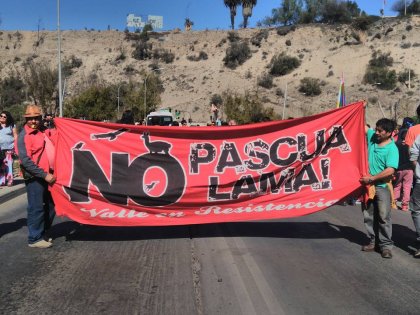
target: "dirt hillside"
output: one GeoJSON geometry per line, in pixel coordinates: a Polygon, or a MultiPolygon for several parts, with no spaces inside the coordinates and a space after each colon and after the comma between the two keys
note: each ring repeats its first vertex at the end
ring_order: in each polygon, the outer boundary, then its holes
{"type": "MultiPolygon", "coordinates": [[[[307,116],[335,107],[340,77],[344,72],[347,100],[351,102],[361,99],[371,100],[367,113],[367,122],[372,123],[382,116],[380,105],[386,117],[395,117],[394,108],[398,118],[413,114],[420,101],[420,82],[418,77],[411,81],[411,89],[406,82],[397,84],[397,89],[385,92],[374,85],[366,85],[361,83],[373,51],[390,52],[394,62],[392,68],[398,73],[408,68],[420,76],[420,16],[407,19],[388,19],[378,22],[366,32],[354,32],[350,26],[307,25],[298,27],[284,36],[278,34],[276,29],[269,29],[268,38],[262,40],[260,47],[250,44],[253,56],[234,70],[225,67],[223,61],[229,43],[226,39],[229,31],[176,31],[158,34],[151,39],[154,48],[163,48],[175,54],[174,62],[167,64],[159,62],[163,69],[161,76],[165,90],[163,94],[161,107],[169,107],[183,111],[195,121],[204,122],[210,120],[209,102],[212,94],[230,90],[237,93],[257,92],[266,106],[273,107],[280,115],[283,110],[285,88],[287,83],[287,102],[285,117],[307,116]],[[300,59],[302,64],[290,74],[274,78],[274,88],[266,89],[257,84],[258,78],[268,71],[267,67],[273,56],[282,52],[300,59]],[[309,97],[299,92],[300,80],[305,77],[313,77],[324,81],[321,96],[309,97]],[[187,56],[197,56],[202,51],[208,55],[208,60],[190,61],[187,56]]],[[[62,36],[62,59],[75,55],[84,62],[66,81],[67,99],[77,94],[83,80],[93,74],[105,81],[115,83],[133,81],[144,82],[140,70],[150,70],[149,66],[154,60],[139,61],[132,58],[133,41],[126,41],[124,32],[112,31],[63,31],[62,36]],[[128,57],[122,61],[116,60],[122,51],[128,57]],[[132,69],[128,75],[126,68],[132,69]]],[[[0,74],[3,79],[12,71],[22,73],[27,59],[46,60],[55,68],[57,63],[57,49],[56,32],[33,32],[0,32],[0,74]],[[42,43],[37,46],[38,35],[42,37],[42,43]]],[[[241,38],[250,40],[260,29],[242,29],[237,31],[241,38]]]]}

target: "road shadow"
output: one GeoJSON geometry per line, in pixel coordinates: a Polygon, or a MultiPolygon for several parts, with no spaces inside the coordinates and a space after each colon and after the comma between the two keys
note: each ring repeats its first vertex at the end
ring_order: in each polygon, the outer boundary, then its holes
{"type": "Polygon", "coordinates": [[[20,218],[14,222],[2,223],[0,225],[0,238],[7,234],[12,233],[18,230],[27,225],[27,221],[26,218],[20,218]]]}
{"type": "Polygon", "coordinates": [[[393,224],[393,236],[392,238],[394,242],[394,245],[404,251],[405,251],[410,254],[414,254],[418,245],[416,241],[416,235],[415,231],[411,229],[406,226],[397,224],[393,224]]]}
{"type": "MultiPolygon", "coordinates": [[[[346,239],[351,242],[360,245],[366,244],[368,240],[367,236],[362,232],[352,227],[336,225],[326,222],[241,222],[239,223],[226,223],[180,226],[152,227],[109,227],[82,225],[77,226],[72,225],[73,232],[65,236],[68,241],[122,241],[139,240],[162,239],[191,238],[228,237],[255,237],[278,238],[315,239],[346,239]]],[[[69,222],[57,224],[57,228],[61,230],[68,229],[69,222]]]]}

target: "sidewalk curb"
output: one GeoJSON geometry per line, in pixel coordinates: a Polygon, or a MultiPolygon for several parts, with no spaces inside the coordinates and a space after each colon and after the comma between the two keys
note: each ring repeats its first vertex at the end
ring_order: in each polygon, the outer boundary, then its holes
{"type": "Polygon", "coordinates": [[[24,184],[21,184],[22,187],[9,191],[1,195],[0,196],[0,204],[8,201],[11,199],[12,199],[25,193],[26,193],[26,188],[24,184]]]}

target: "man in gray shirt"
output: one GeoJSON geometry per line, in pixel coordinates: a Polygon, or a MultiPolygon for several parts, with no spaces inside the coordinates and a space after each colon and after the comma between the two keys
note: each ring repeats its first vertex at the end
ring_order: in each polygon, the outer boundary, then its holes
{"type": "Polygon", "coordinates": [[[412,217],[416,231],[417,240],[418,244],[417,249],[413,257],[420,258],[420,135],[416,137],[414,144],[410,147],[410,161],[412,161],[415,169],[415,184],[412,193],[410,201],[410,207],[412,217]]]}

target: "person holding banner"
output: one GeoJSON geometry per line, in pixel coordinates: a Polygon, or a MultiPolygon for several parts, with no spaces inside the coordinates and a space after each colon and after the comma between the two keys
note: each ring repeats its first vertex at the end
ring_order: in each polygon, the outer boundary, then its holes
{"type": "Polygon", "coordinates": [[[6,111],[2,111],[0,114],[0,149],[2,152],[0,160],[0,186],[6,185],[11,187],[13,184],[13,166],[14,144],[17,137],[17,131],[12,115],[6,111]]]}
{"type": "Polygon", "coordinates": [[[28,205],[27,211],[28,241],[28,246],[34,248],[47,248],[52,246],[51,239],[44,239],[46,230],[48,230],[52,224],[55,214],[55,208],[48,186],[54,184],[56,179],[51,170],[51,165],[48,156],[49,149],[45,143],[52,143],[46,140],[46,134],[47,130],[51,134],[52,130],[45,127],[42,123],[42,113],[40,107],[36,105],[28,105],[25,112],[24,117],[26,121],[17,141],[18,155],[20,159],[22,171],[26,186],[28,205]]]}
{"type": "Polygon", "coordinates": [[[398,149],[392,138],[392,134],[395,129],[395,122],[389,119],[384,118],[377,121],[375,131],[366,127],[368,150],[369,175],[361,177],[359,181],[363,184],[370,186],[369,192],[374,189],[374,193],[368,195],[372,198],[361,204],[364,218],[364,222],[370,239],[370,243],[362,247],[362,251],[369,252],[379,249],[383,258],[392,258],[392,251],[393,243],[392,239],[391,204],[391,192],[388,183],[398,167],[399,157],[398,149]]]}
{"type": "Polygon", "coordinates": [[[410,201],[410,207],[411,214],[416,231],[416,238],[419,245],[417,250],[413,256],[420,259],[420,136],[417,136],[414,143],[410,149],[410,162],[411,160],[415,169],[415,184],[412,193],[410,201]]]}

